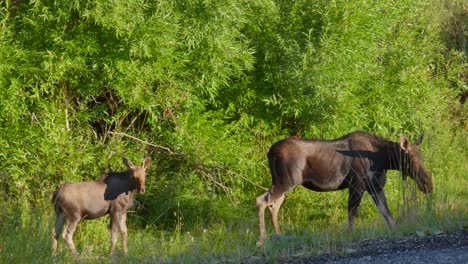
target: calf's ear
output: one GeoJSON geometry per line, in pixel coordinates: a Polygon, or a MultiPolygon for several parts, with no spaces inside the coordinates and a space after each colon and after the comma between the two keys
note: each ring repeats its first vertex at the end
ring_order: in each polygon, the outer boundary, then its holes
{"type": "Polygon", "coordinates": [[[132,162],[127,159],[128,158],[123,157],[123,162],[125,166],[129,169],[134,169],[135,167],[132,162]]]}
{"type": "Polygon", "coordinates": [[[407,137],[403,136],[401,136],[400,139],[400,148],[406,152],[404,153],[408,153],[410,147],[410,143],[407,137]]]}
{"type": "Polygon", "coordinates": [[[151,157],[147,157],[144,159],[143,166],[141,166],[145,169],[149,167],[151,163],[151,157]]]}
{"type": "Polygon", "coordinates": [[[422,144],[424,138],[424,134],[423,133],[420,137],[414,144],[419,146],[420,145],[422,144]]]}

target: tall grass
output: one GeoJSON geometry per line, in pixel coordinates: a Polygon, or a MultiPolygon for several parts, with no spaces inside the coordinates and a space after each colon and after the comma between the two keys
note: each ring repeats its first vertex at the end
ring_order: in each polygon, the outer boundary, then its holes
{"type": "Polygon", "coordinates": [[[136,263],[240,263],[253,259],[262,262],[273,262],[283,259],[312,256],[319,254],[336,253],[345,253],[347,248],[357,240],[385,237],[395,237],[411,234],[426,235],[456,228],[460,223],[460,219],[453,218],[449,212],[430,215],[426,214],[400,222],[396,230],[391,230],[385,227],[381,219],[360,219],[353,232],[348,232],[345,222],[306,221],[298,218],[282,222],[286,236],[272,236],[261,248],[255,245],[257,237],[257,226],[255,221],[248,221],[241,223],[221,223],[205,228],[200,227],[190,231],[161,230],[156,227],[149,227],[145,229],[129,229],[129,256],[124,256],[119,245],[117,254],[113,259],[108,256],[109,244],[108,225],[103,221],[81,223],[81,227],[76,232],[75,240],[80,256],[71,256],[63,240],[59,242],[59,250],[57,256],[51,257],[50,243],[52,222],[50,213],[37,209],[32,211],[27,222],[21,224],[13,214],[8,218],[3,218],[0,243],[0,263],[99,263],[103,262],[136,263]]]}
{"type": "MultiPolygon", "coordinates": [[[[218,218],[208,223],[199,219],[181,219],[174,215],[178,222],[173,227],[161,226],[156,222],[143,227],[139,224],[137,215],[129,215],[129,256],[123,255],[119,236],[118,253],[113,259],[108,256],[110,244],[108,227],[109,221],[108,217],[95,221],[82,221],[75,234],[75,243],[81,255],[76,257],[71,255],[63,240],[59,240],[59,248],[57,256],[51,257],[51,234],[54,218],[52,207],[48,205],[38,208],[30,208],[26,210],[13,210],[14,206],[2,204],[0,227],[0,263],[96,263],[100,262],[135,263],[210,263],[273,262],[293,258],[298,258],[327,253],[346,253],[348,247],[357,240],[410,235],[423,236],[448,232],[465,227],[468,215],[466,197],[467,172],[465,163],[451,160],[465,161],[466,144],[463,139],[467,133],[441,138],[436,145],[435,138],[426,142],[424,151],[427,167],[432,168],[435,189],[433,194],[423,195],[417,188],[412,180],[403,181],[397,171],[390,173],[387,185],[388,201],[398,225],[395,229],[388,229],[369,196],[365,194],[356,223],[355,231],[347,231],[346,214],[347,192],[314,193],[301,187],[289,194],[280,212],[280,221],[285,236],[273,236],[261,247],[257,247],[258,230],[256,214],[256,209],[253,203],[235,209],[242,215],[236,218],[218,218]]],[[[267,229],[271,235],[272,225],[267,220],[267,229]]],[[[174,214],[173,210],[166,214],[174,214]]]]}
{"type": "Polygon", "coordinates": [[[18,211],[10,211],[2,210],[1,214],[0,229],[0,263],[44,263],[51,262],[50,246],[50,242],[52,227],[51,223],[47,218],[47,213],[43,210],[35,210],[26,215],[18,211]]]}

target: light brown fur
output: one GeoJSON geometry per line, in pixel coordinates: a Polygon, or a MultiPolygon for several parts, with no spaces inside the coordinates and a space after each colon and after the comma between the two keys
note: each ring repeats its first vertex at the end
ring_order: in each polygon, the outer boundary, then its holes
{"type": "Polygon", "coordinates": [[[127,210],[132,207],[134,194],[138,191],[143,194],[145,190],[146,169],[150,166],[151,158],[147,157],[141,166],[135,166],[131,162],[124,158],[123,162],[127,168],[127,172],[113,173],[103,176],[97,181],[89,182],[67,183],[62,184],[53,194],[53,202],[56,214],[56,220],[53,232],[52,250],[53,256],[56,253],[58,240],[61,234],[73,254],[78,254],[73,241],[73,235],[80,220],[85,219],[95,219],[103,216],[109,214],[111,218],[111,255],[115,254],[115,249],[118,229],[122,237],[124,252],[128,254],[127,243],[127,233],[126,218],[127,210]],[[63,233],[63,228],[66,223],[66,229],[63,233]]]}

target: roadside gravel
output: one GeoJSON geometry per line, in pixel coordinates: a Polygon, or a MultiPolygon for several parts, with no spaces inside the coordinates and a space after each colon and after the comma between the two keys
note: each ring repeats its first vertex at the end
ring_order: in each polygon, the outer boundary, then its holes
{"type": "Polygon", "coordinates": [[[420,237],[416,236],[398,239],[365,240],[358,242],[352,247],[343,250],[351,253],[340,255],[325,255],[318,257],[310,257],[306,258],[290,259],[284,262],[291,264],[314,263],[334,263],[339,264],[343,263],[358,264],[374,263],[385,264],[412,263],[410,264],[429,263],[468,263],[468,230],[461,230],[455,233],[426,236],[420,237]]]}

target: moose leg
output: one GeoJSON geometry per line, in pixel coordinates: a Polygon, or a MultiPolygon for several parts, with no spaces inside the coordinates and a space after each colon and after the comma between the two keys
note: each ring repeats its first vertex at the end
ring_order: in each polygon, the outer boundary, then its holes
{"type": "Polygon", "coordinates": [[[280,231],[277,216],[280,207],[285,198],[284,192],[274,192],[273,188],[266,192],[265,194],[261,195],[256,198],[256,203],[258,208],[259,226],[260,234],[260,238],[257,245],[260,246],[266,238],[266,233],[264,217],[264,213],[266,208],[268,207],[271,213],[274,227],[276,235],[280,233],[280,231]]]}
{"type": "Polygon", "coordinates": [[[357,216],[357,211],[363,196],[363,192],[360,192],[351,188],[349,190],[348,210],[348,226],[350,230],[352,230],[354,225],[356,214],[357,216]]]}
{"type": "Polygon", "coordinates": [[[256,202],[258,210],[259,225],[260,237],[259,242],[256,244],[261,245],[266,238],[266,233],[264,215],[265,210],[267,206],[268,196],[269,198],[269,192],[266,192],[256,198],[256,202]]]}
{"type": "Polygon", "coordinates": [[[52,247],[52,255],[54,256],[56,253],[58,240],[62,234],[63,233],[63,229],[65,222],[65,217],[63,213],[64,212],[58,211],[56,214],[56,218],[55,225],[53,230],[52,247]]]}
{"type": "Polygon", "coordinates": [[[127,230],[126,219],[127,214],[125,213],[123,213],[120,219],[120,223],[119,226],[121,234],[123,246],[124,252],[126,256],[128,254],[127,241],[127,235],[128,237],[127,230]]]}
{"type": "Polygon", "coordinates": [[[66,231],[63,235],[63,237],[67,244],[71,252],[76,255],[78,254],[74,245],[73,240],[73,235],[80,220],[80,219],[81,218],[72,216],[71,218],[67,218],[67,226],[66,231]]]}
{"type": "Polygon", "coordinates": [[[117,241],[118,231],[120,223],[120,218],[118,214],[115,214],[111,215],[110,231],[111,235],[111,246],[110,255],[113,256],[115,252],[116,243],[117,241]]]}
{"type": "Polygon", "coordinates": [[[278,221],[278,213],[281,206],[285,198],[285,196],[283,193],[280,197],[273,201],[273,203],[268,207],[270,211],[272,218],[273,226],[274,224],[274,229],[276,234],[281,234],[278,221]]]}
{"type": "Polygon", "coordinates": [[[395,223],[393,219],[392,215],[388,207],[385,194],[383,189],[376,190],[374,189],[370,193],[378,209],[382,215],[389,227],[394,227],[395,223]]]}

